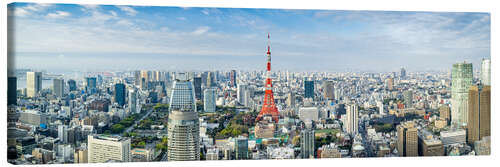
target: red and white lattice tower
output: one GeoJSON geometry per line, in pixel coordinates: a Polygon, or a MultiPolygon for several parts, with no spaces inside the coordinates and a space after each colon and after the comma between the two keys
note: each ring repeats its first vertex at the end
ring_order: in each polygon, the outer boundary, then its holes
{"type": "Polygon", "coordinates": [[[268,33],[267,52],[267,68],[265,86],[265,94],[261,111],[260,112],[256,119],[256,121],[257,121],[261,120],[263,116],[272,116],[272,119],[276,122],[280,121],[279,120],[279,112],[275,104],[273,94],[273,89],[271,75],[271,62],[270,41],[270,36],[268,33]]]}

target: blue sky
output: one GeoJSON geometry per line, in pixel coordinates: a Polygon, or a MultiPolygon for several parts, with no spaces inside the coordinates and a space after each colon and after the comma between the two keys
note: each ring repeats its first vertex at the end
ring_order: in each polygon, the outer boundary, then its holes
{"type": "Polygon", "coordinates": [[[9,33],[14,35],[12,54],[16,59],[16,68],[28,68],[54,70],[93,70],[146,69],[185,70],[212,70],[219,69],[264,70],[267,32],[271,33],[271,41],[273,57],[273,70],[310,71],[396,71],[403,66],[412,71],[449,70],[453,63],[464,61],[472,62],[477,66],[482,58],[490,58],[490,14],[484,13],[403,12],[369,11],[310,10],[264,9],[155,7],[137,6],[83,5],[15,3],[8,6],[9,24],[9,33]]]}

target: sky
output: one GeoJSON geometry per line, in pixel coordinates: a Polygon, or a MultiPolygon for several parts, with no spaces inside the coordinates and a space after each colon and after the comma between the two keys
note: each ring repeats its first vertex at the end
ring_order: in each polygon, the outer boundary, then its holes
{"type": "Polygon", "coordinates": [[[376,72],[398,71],[402,66],[409,71],[434,71],[451,70],[452,64],[465,61],[474,63],[474,68],[478,69],[481,59],[490,57],[490,13],[367,11],[313,10],[261,9],[231,8],[200,8],[145,6],[128,6],[64,4],[13,3],[8,6],[8,32],[10,36],[9,56],[15,58],[15,67],[43,70],[64,71],[132,70],[141,69],[170,70],[265,70],[267,37],[270,32],[270,40],[273,70],[341,72],[349,71],[376,72]]]}

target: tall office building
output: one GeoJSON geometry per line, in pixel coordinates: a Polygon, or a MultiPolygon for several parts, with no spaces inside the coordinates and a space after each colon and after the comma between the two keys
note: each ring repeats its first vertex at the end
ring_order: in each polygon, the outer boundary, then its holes
{"type": "Polygon", "coordinates": [[[414,124],[413,122],[407,121],[409,122],[404,122],[399,125],[398,124],[397,130],[398,140],[397,145],[397,149],[400,156],[410,157],[413,156],[418,156],[418,140],[417,129],[414,124]]]}
{"type": "Polygon", "coordinates": [[[209,88],[215,86],[214,83],[214,76],[213,72],[208,72],[207,76],[207,80],[206,87],[209,88]]]}
{"type": "Polygon", "coordinates": [[[64,96],[64,92],[65,88],[64,89],[65,84],[64,79],[60,78],[62,79],[53,79],[53,91],[54,95],[55,95],[60,98],[64,96]]]}
{"type": "Polygon", "coordinates": [[[359,125],[358,120],[359,119],[358,106],[355,104],[346,104],[346,121],[343,126],[345,126],[346,131],[353,136],[358,133],[358,129],[359,125]]]}
{"type": "Polygon", "coordinates": [[[85,84],[86,92],[90,94],[95,94],[97,91],[97,81],[96,77],[86,77],[85,84]]]}
{"type": "Polygon", "coordinates": [[[137,113],[141,111],[137,111],[137,94],[135,90],[136,89],[131,89],[129,92],[129,98],[128,102],[129,112],[132,113],[137,113]]]}
{"type": "Polygon", "coordinates": [[[193,82],[195,94],[195,98],[201,100],[202,96],[202,88],[201,90],[202,78],[200,77],[194,77],[193,82]]]}
{"type": "Polygon", "coordinates": [[[325,98],[329,100],[334,100],[335,96],[334,95],[334,91],[335,91],[333,82],[331,81],[325,81],[323,85],[323,90],[325,98]]]}
{"type": "Polygon", "coordinates": [[[123,106],[125,103],[125,98],[126,94],[125,85],[122,83],[117,83],[116,85],[115,83],[114,97],[116,104],[117,102],[119,106],[123,106]]]}
{"type": "Polygon", "coordinates": [[[230,76],[230,87],[236,87],[237,83],[236,82],[236,77],[237,79],[236,74],[237,76],[236,71],[237,70],[231,70],[230,74],[229,78],[230,76]]]}
{"type": "Polygon", "coordinates": [[[175,77],[175,79],[172,90],[170,100],[170,104],[169,111],[178,110],[191,110],[196,111],[195,94],[193,86],[191,80],[186,73],[178,73],[175,77]]]}
{"type": "Polygon", "coordinates": [[[13,76],[9,76],[8,79],[8,83],[7,87],[8,89],[7,100],[7,105],[17,105],[17,77],[13,76]]]}
{"type": "Polygon", "coordinates": [[[216,90],[213,88],[208,88],[204,90],[204,101],[203,99],[204,105],[204,112],[215,112],[216,110],[216,90]]]}
{"type": "Polygon", "coordinates": [[[457,126],[461,127],[467,124],[468,117],[467,111],[468,109],[468,93],[469,89],[472,84],[473,80],[473,72],[472,63],[467,63],[457,63],[453,65],[452,74],[451,103],[452,107],[451,112],[451,121],[453,126],[457,126]]]}
{"type": "Polygon", "coordinates": [[[239,103],[245,106],[247,106],[247,99],[246,92],[248,91],[247,88],[249,86],[243,83],[241,83],[237,85],[237,99],[239,103]]]}
{"type": "Polygon", "coordinates": [[[394,79],[392,78],[388,78],[386,82],[387,82],[387,89],[389,90],[393,90],[394,88],[394,79]]]}
{"type": "Polygon", "coordinates": [[[88,163],[102,163],[112,160],[110,161],[126,162],[130,162],[130,158],[131,142],[130,138],[118,136],[102,135],[88,135],[88,163]]]}
{"type": "Polygon", "coordinates": [[[379,115],[385,115],[384,106],[383,102],[381,101],[377,101],[376,103],[379,110],[379,115]]]}
{"type": "Polygon", "coordinates": [[[249,158],[248,143],[248,138],[239,136],[241,137],[234,138],[234,142],[235,146],[234,145],[235,151],[235,159],[238,160],[242,160],[247,159],[249,158]]]}
{"type": "Polygon", "coordinates": [[[489,59],[483,59],[481,65],[481,77],[480,79],[482,84],[485,85],[491,85],[491,60],[489,59]]]}
{"type": "Polygon", "coordinates": [[[134,85],[139,86],[141,85],[141,71],[137,70],[136,71],[135,70],[133,74],[134,76],[134,85]]]}
{"type": "Polygon", "coordinates": [[[491,90],[490,86],[486,85],[475,85],[470,87],[469,91],[468,108],[469,106],[468,115],[467,131],[468,139],[468,144],[474,144],[474,142],[482,139],[487,136],[491,136],[491,132],[490,128],[491,124],[491,90]]]}
{"type": "Polygon", "coordinates": [[[27,72],[26,80],[27,84],[27,96],[30,97],[35,97],[39,92],[42,88],[42,73],[40,72],[27,72]]]}
{"type": "Polygon", "coordinates": [[[450,107],[447,105],[443,105],[439,107],[440,117],[441,118],[447,120],[447,122],[450,121],[450,107]]]}
{"type": "Polygon", "coordinates": [[[314,134],[314,130],[310,129],[303,129],[300,133],[300,141],[301,157],[304,159],[310,158],[314,158],[314,154],[315,150],[314,149],[315,147],[314,142],[315,138],[314,134]]]}
{"type": "Polygon", "coordinates": [[[314,81],[304,81],[304,98],[313,98],[314,100],[314,81]]]}
{"type": "Polygon", "coordinates": [[[412,103],[413,99],[413,92],[410,90],[408,90],[404,92],[403,97],[404,95],[404,100],[405,108],[411,108],[413,107],[412,103]]]}
{"type": "Polygon", "coordinates": [[[405,68],[402,67],[400,73],[400,79],[406,79],[406,72],[405,68]]]}
{"type": "Polygon", "coordinates": [[[67,125],[58,125],[58,135],[59,141],[61,141],[63,143],[67,144],[68,142],[68,129],[69,129],[67,125]]]}
{"type": "Polygon", "coordinates": [[[394,88],[394,79],[392,78],[388,78],[387,81],[387,89],[389,90],[393,90],[394,88]]]}
{"type": "Polygon", "coordinates": [[[71,92],[72,91],[76,91],[77,90],[76,81],[72,79],[71,79],[67,81],[69,90],[71,92]]]}
{"type": "Polygon", "coordinates": [[[287,98],[286,103],[288,107],[294,106],[295,104],[296,99],[295,98],[295,94],[293,92],[289,92],[287,98]]]}
{"type": "Polygon", "coordinates": [[[200,160],[200,153],[199,130],[199,121],[197,112],[191,109],[184,109],[180,110],[172,110],[169,115],[168,122],[168,146],[167,155],[168,161],[187,161],[200,160]]]}

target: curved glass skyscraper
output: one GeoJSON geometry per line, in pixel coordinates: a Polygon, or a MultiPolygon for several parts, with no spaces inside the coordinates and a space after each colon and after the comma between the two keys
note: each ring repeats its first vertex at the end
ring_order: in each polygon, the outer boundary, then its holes
{"type": "Polygon", "coordinates": [[[168,161],[191,161],[200,159],[199,128],[199,124],[198,115],[196,111],[196,108],[193,85],[188,76],[184,73],[179,73],[174,83],[170,103],[168,123],[168,151],[167,153],[168,161]]]}
{"type": "Polygon", "coordinates": [[[196,112],[195,94],[194,90],[193,85],[190,78],[188,77],[186,73],[178,73],[175,79],[173,86],[172,92],[170,98],[170,105],[169,110],[170,112],[175,110],[184,111],[192,111],[196,112]]]}

